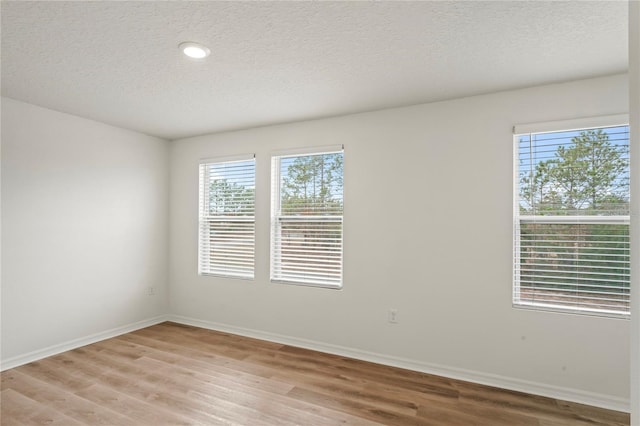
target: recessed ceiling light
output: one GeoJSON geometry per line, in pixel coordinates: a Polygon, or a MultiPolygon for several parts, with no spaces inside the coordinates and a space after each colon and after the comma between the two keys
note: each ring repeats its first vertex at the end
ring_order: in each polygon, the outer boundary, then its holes
{"type": "Polygon", "coordinates": [[[198,43],[192,42],[184,42],[179,45],[180,50],[187,56],[194,59],[201,59],[205,58],[210,55],[210,50],[205,46],[198,43]]]}

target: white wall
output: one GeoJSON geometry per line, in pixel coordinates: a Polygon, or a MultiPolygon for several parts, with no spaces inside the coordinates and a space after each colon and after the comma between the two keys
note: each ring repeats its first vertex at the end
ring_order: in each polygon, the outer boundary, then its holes
{"type": "Polygon", "coordinates": [[[168,142],[96,122],[4,98],[2,98],[2,367],[51,350],[64,348],[65,344],[156,317],[167,311],[168,201],[168,142]],[[156,296],[147,296],[149,286],[156,287],[156,296]]]}
{"type": "MultiPolygon", "coordinates": [[[[640,1],[629,1],[629,96],[632,167],[631,204],[631,247],[632,253],[640,253],[640,1]]],[[[631,332],[631,425],[640,426],[640,256],[636,255],[632,258],[631,269],[632,319],[631,332]]]]}
{"type": "Polygon", "coordinates": [[[179,320],[303,343],[381,360],[536,392],[620,408],[629,407],[629,321],[623,320],[517,310],[511,306],[512,264],[512,125],[517,124],[623,113],[627,112],[627,81],[624,75],[528,89],[390,110],[185,139],[171,143],[170,310],[179,320]],[[340,291],[269,283],[269,156],[271,150],[344,143],[345,148],[344,289],[340,291]],[[197,159],[245,153],[257,154],[257,268],[254,282],[197,276],[197,159]],[[394,325],[387,322],[387,309],[398,308],[400,322],[394,325]]]}

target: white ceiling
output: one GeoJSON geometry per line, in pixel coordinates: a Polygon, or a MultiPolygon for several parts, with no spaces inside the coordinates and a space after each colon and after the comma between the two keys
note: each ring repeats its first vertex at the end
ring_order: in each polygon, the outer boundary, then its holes
{"type": "Polygon", "coordinates": [[[316,2],[112,1],[39,2],[6,0],[2,2],[2,95],[20,100],[169,139],[207,133],[441,100],[508,89],[617,73],[627,72],[627,1],[426,2],[316,2]],[[176,46],[185,40],[206,44],[213,52],[205,62],[184,58],[176,46]]]}

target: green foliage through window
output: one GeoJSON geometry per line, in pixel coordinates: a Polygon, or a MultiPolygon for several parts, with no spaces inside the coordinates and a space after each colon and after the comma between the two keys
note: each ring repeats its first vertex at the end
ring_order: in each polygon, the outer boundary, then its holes
{"type": "Polygon", "coordinates": [[[340,151],[296,156],[273,157],[274,184],[273,193],[274,201],[272,215],[272,240],[271,279],[277,281],[337,288],[342,285],[343,168],[343,153],[340,151]]]}
{"type": "Polygon", "coordinates": [[[285,215],[342,214],[343,162],[342,152],[327,154],[302,156],[290,158],[283,158],[280,163],[282,168],[281,201],[281,214],[285,215]]]}
{"type": "Polygon", "coordinates": [[[587,313],[611,315],[626,315],[629,311],[629,144],[628,125],[563,132],[517,135],[518,153],[518,199],[514,304],[525,305],[587,313]]]}
{"type": "Polygon", "coordinates": [[[254,278],[255,228],[255,159],[239,161],[227,161],[204,163],[200,165],[199,253],[199,274],[214,275],[238,278],[254,278]]]}

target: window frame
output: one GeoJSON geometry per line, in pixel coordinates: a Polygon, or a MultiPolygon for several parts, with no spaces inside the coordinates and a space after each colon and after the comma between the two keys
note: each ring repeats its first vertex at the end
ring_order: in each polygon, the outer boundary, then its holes
{"type": "MultiPolygon", "coordinates": [[[[340,215],[311,215],[303,217],[292,215],[281,215],[282,196],[281,183],[282,185],[281,164],[282,159],[320,155],[336,154],[341,153],[344,167],[344,145],[326,146],[302,148],[271,152],[271,214],[270,237],[270,282],[274,283],[323,288],[338,290],[342,289],[344,284],[344,184],[342,188],[342,211],[340,215]],[[281,238],[279,231],[284,218],[296,222],[313,221],[331,223],[339,223],[340,235],[339,243],[340,253],[338,262],[339,266],[339,278],[337,282],[330,282],[330,280],[312,279],[302,279],[296,278],[288,279],[277,273],[278,265],[282,265],[282,250],[277,249],[277,243],[281,238]]],[[[341,177],[344,179],[344,169],[341,177]]]]}
{"type": "Polygon", "coordinates": [[[626,113],[606,116],[590,117],[568,120],[517,125],[513,127],[513,240],[513,261],[512,306],[517,309],[591,316],[625,319],[629,319],[630,315],[629,311],[599,310],[586,307],[576,307],[548,304],[533,301],[523,301],[521,297],[521,227],[522,223],[561,224],[605,224],[630,226],[630,215],[578,215],[568,216],[521,215],[520,210],[520,181],[519,177],[520,163],[519,140],[521,136],[526,135],[587,130],[605,128],[629,126],[629,117],[626,113]]]}
{"type": "Polygon", "coordinates": [[[256,193],[255,189],[256,177],[256,161],[255,154],[200,159],[198,166],[198,182],[199,186],[198,195],[198,244],[197,251],[198,275],[205,277],[213,277],[246,280],[255,280],[256,264],[256,193]],[[205,199],[209,193],[206,191],[203,172],[203,167],[207,167],[215,165],[230,165],[236,163],[244,163],[247,162],[252,162],[253,168],[252,178],[254,191],[253,196],[253,215],[242,216],[216,215],[205,215],[205,199]],[[239,272],[235,272],[222,268],[218,271],[212,271],[203,264],[203,249],[205,245],[203,230],[205,225],[204,221],[221,222],[253,223],[251,262],[251,266],[248,273],[244,274],[239,272]],[[236,220],[230,220],[230,218],[236,218],[236,220]]]}

